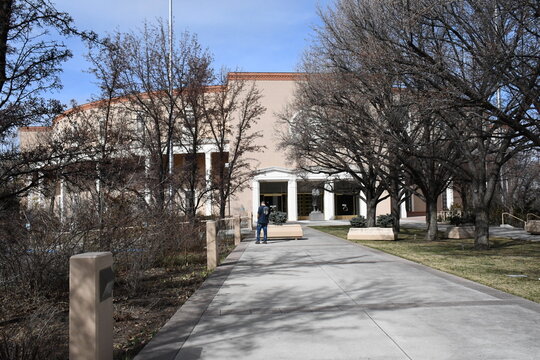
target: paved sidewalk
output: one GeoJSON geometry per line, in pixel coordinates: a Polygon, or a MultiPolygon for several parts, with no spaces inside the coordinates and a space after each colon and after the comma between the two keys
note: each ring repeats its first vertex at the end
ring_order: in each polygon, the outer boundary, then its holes
{"type": "Polygon", "coordinates": [[[244,242],[180,310],[136,359],[407,359],[506,359],[538,359],[540,355],[540,305],[523,299],[374,250],[356,245],[305,227],[305,239],[294,241],[270,241],[268,245],[244,242]]]}

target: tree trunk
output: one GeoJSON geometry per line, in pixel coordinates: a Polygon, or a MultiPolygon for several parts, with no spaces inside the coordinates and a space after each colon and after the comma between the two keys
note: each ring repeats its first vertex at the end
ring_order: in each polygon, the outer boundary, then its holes
{"type": "Polygon", "coordinates": [[[220,217],[221,219],[225,218],[226,214],[226,211],[227,199],[223,192],[221,191],[220,190],[219,201],[219,211],[220,217]]]}
{"type": "Polygon", "coordinates": [[[486,249],[490,247],[489,238],[489,216],[488,214],[489,204],[485,204],[483,200],[485,198],[486,192],[485,186],[482,184],[474,184],[471,195],[472,201],[472,208],[474,209],[475,223],[475,248],[480,249],[486,249]]]}
{"type": "Polygon", "coordinates": [[[399,199],[395,196],[391,196],[390,198],[391,202],[391,214],[393,218],[393,230],[396,234],[399,233],[400,229],[400,203],[399,199]]]}
{"type": "Polygon", "coordinates": [[[430,241],[434,241],[438,240],[438,236],[437,213],[437,201],[436,197],[435,200],[426,198],[426,204],[427,208],[426,217],[427,231],[426,236],[426,240],[430,241]]]}
{"type": "Polygon", "coordinates": [[[372,198],[370,197],[366,197],[366,205],[367,209],[366,214],[366,226],[369,227],[375,227],[376,225],[376,210],[378,202],[377,199],[372,198]]]}
{"type": "Polygon", "coordinates": [[[489,227],[488,212],[486,208],[475,208],[475,248],[480,249],[486,249],[490,247],[489,238],[489,227]]]}

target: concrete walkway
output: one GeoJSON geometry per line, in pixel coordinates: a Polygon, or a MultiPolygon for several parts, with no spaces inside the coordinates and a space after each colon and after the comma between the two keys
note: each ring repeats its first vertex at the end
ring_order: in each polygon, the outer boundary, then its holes
{"type": "Polygon", "coordinates": [[[270,241],[268,245],[243,242],[177,313],[136,359],[407,359],[506,359],[540,359],[540,305],[523,299],[374,250],[353,244],[305,227],[305,239],[294,241],[270,241]]]}

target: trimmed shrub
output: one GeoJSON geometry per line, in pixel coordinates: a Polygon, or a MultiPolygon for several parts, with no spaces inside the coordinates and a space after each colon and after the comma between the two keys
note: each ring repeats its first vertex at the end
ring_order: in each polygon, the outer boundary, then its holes
{"type": "Polygon", "coordinates": [[[394,222],[394,219],[392,215],[390,214],[383,214],[385,215],[381,215],[377,216],[376,223],[378,227],[392,227],[394,222]]]}
{"type": "Polygon", "coordinates": [[[361,228],[366,227],[366,221],[365,217],[360,215],[360,216],[355,217],[350,220],[351,227],[356,228],[361,228]]]}
{"type": "Polygon", "coordinates": [[[475,220],[474,221],[474,216],[471,214],[463,214],[461,215],[456,215],[452,216],[449,218],[449,222],[451,225],[458,226],[469,224],[474,224],[475,220]]]}
{"type": "Polygon", "coordinates": [[[283,225],[287,220],[287,213],[278,211],[273,211],[275,212],[271,212],[269,216],[269,219],[272,224],[279,225],[283,225]]]}

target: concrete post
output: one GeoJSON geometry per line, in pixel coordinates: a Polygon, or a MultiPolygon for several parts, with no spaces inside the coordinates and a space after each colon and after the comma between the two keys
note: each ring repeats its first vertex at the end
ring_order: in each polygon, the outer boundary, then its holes
{"type": "Polygon", "coordinates": [[[235,245],[239,245],[241,242],[241,219],[239,215],[235,216],[233,220],[234,228],[234,241],[235,245]]]}
{"type": "Polygon", "coordinates": [[[206,224],[206,231],[207,253],[207,269],[212,270],[216,268],[218,264],[219,257],[218,250],[218,246],[216,232],[216,222],[209,220],[206,224]]]}
{"type": "Polygon", "coordinates": [[[297,200],[297,183],[296,179],[292,180],[288,180],[287,197],[287,205],[288,221],[297,221],[298,219],[297,200]]]}
{"type": "Polygon", "coordinates": [[[70,289],[69,312],[69,360],[108,360],[113,358],[113,304],[112,291],[114,280],[114,274],[112,268],[112,254],[108,252],[96,252],[76,255],[70,258],[70,289]]]}

